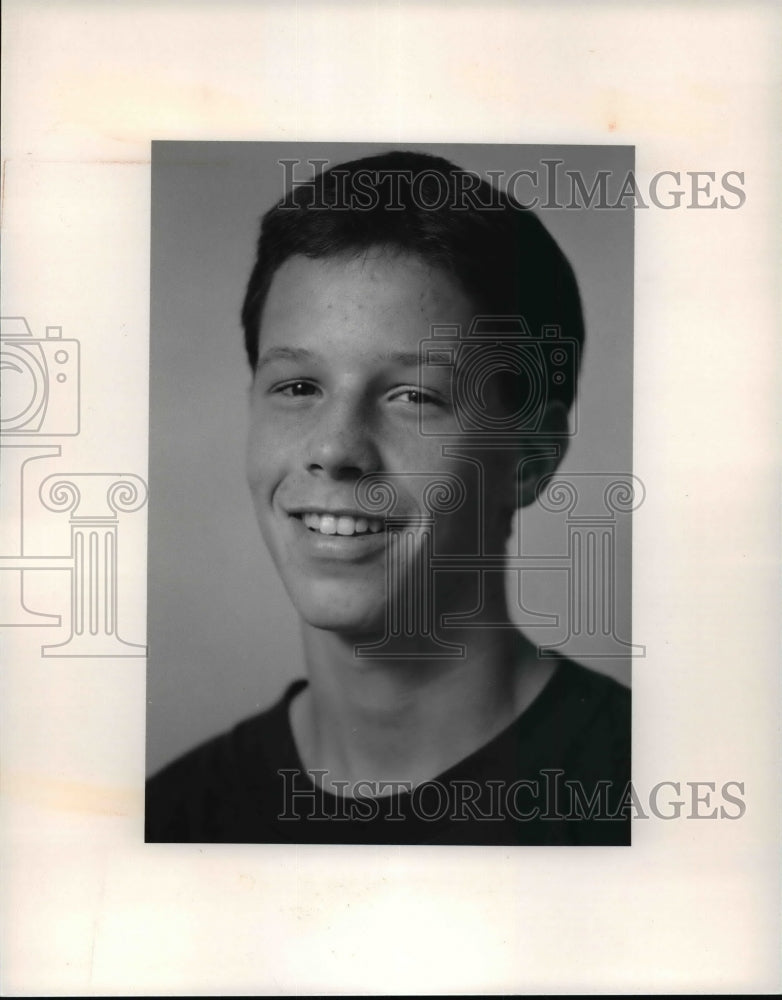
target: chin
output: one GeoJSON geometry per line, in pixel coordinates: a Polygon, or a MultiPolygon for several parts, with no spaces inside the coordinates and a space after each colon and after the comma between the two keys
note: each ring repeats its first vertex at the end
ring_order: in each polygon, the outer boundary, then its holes
{"type": "Polygon", "coordinates": [[[301,618],[313,628],[354,636],[374,636],[384,633],[386,628],[386,612],[384,600],[370,600],[366,592],[355,594],[350,593],[345,587],[341,587],[338,593],[320,593],[292,594],[293,602],[301,618]]]}

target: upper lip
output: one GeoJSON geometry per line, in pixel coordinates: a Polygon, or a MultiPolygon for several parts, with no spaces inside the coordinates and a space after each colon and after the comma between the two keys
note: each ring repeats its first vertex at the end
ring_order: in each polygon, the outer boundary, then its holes
{"type": "Polygon", "coordinates": [[[356,519],[360,518],[382,520],[383,514],[375,514],[365,511],[358,511],[354,509],[342,508],[331,508],[327,506],[306,505],[306,506],[288,508],[287,513],[291,516],[300,516],[306,514],[330,515],[336,517],[346,516],[356,519]]]}

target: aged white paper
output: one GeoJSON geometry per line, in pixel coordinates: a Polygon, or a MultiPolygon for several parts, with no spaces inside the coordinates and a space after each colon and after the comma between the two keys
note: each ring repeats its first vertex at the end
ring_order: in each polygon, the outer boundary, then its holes
{"type": "Polygon", "coordinates": [[[778,432],[778,7],[770,4],[676,5],[398,4],[21,3],[4,5],[3,317],[25,321],[51,386],[34,433],[3,438],[3,669],[3,990],[7,995],[526,992],[761,992],[779,989],[778,718],[779,533],[778,432]],[[664,190],[682,187],[681,204],[636,212],[634,467],[648,491],[634,526],[633,633],[648,653],[634,671],[634,783],[642,810],[629,849],[304,848],[143,845],[145,756],[146,512],[151,140],[184,140],[633,144],[641,191],[666,170],[664,190]],[[113,648],[68,647],[74,606],[113,648]],[[74,597],[78,557],[105,586],[74,597]],[[651,816],[648,797],[661,781],[660,800],[678,819],[651,816]],[[741,199],[722,184],[728,171],[742,193],[741,199]]]}

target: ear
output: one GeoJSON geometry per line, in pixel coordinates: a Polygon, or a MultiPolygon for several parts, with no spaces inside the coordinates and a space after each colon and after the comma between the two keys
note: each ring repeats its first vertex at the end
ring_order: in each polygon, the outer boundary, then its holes
{"type": "Polygon", "coordinates": [[[562,461],[569,447],[568,428],[568,410],[564,403],[558,400],[548,403],[539,440],[526,446],[519,468],[518,495],[519,507],[528,506],[535,501],[539,484],[546,477],[554,473],[562,461]]]}

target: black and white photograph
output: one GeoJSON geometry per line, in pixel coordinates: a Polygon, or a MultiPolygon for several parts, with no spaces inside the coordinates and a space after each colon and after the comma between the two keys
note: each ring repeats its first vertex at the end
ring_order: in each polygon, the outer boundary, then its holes
{"type": "Polygon", "coordinates": [[[316,0],[7,1],[3,6],[0,372],[0,989],[2,996],[777,995],[780,989],[780,508],[780,6],[769,1],[661,4],[316,0]]]}
{"type": "Polygon", "coordinates": [[[630,639],[630,516],[643,499],[643,484],[632,475],[632,330],[634,151],[630,147],[387,146],[164,142],[153,145],[152,175],[149,631],[147,840],[168,842],[377,843],[492,845],[630,844],[631,716],[629,664],[644,648],[630,639]],[[200,744],[157,770],[163,754],[201,736],[200,744]],[[213,732],[231,712],[236,725],[213,732]]]}

